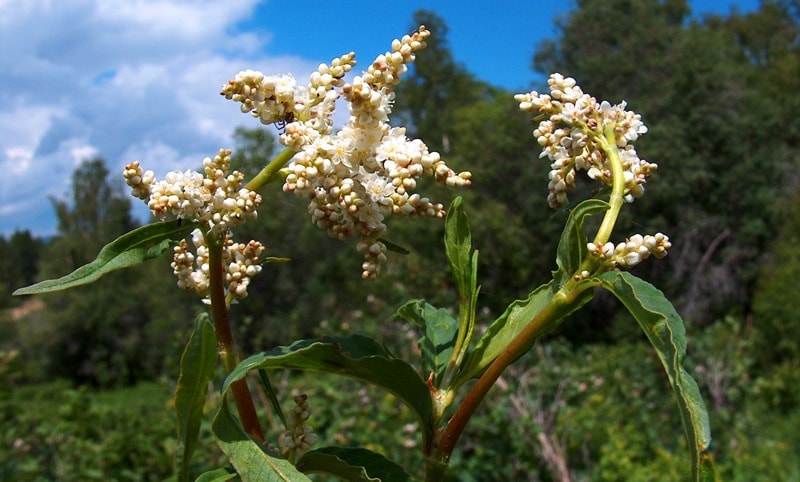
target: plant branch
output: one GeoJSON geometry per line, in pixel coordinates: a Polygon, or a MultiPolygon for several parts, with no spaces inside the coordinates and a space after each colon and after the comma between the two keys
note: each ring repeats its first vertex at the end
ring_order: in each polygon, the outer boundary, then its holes
{"type": "Polygon", "coordinates": [[[279,177],[279,172],[291,159],[295,153],[292,149],[286,148],[274,158],[252,179],[245,185],[245,188],[251,191],[257,191],[263,186],[279,177]]]}
{"type": "MultiPolygon", "coordinates": [[[[220,239],[210,236],[205,236],[209,251],[209,283],[211,307],[219,353],[227,374],[235,368],[239,361],[228,315],[228,309],[224,289],[224,277],[222,253],[223,246],[220,239]]],[[[262,444],[265,440],[255,409],[254,403],[245,379],[242,379],[232,383],[231,388],[244,431],[262,444]]]]}
{"type": "Polygon", "coordinates": [[[609,201],[609,208],[606,212],[600,227],[598,230],[594,240],[595,246],[602,246],[608,241],[624,201],[624,194],[626,185],[622,163],[616,143],[613,126],[608,126],[604,132],[604,137],[597,137],[608,160],[611,167],[613,183],[612,190],[609,201]]]}
{"type": "MultiPolygon", "coordinates": [[[[576,286],[570,282],[552,298],[549,302],[504,349],[481,376],[466,396],[464,400],[448,423],[441,436],[436,452],[435,461],[430,461],[429,466],[434,462],[446,467],[448,461],[457,441],[469,420],[490,389],[505,369],[529,349],[538,337],[550,331],[577,298],[579,294],[594,284],[587,283],[576,286]]],[[[438,480],[436,477],[428,480],[438,480]]]]}

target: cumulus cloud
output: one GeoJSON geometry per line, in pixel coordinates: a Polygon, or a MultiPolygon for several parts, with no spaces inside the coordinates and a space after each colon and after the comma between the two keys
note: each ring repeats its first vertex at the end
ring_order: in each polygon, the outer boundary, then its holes
{"type": "Polygon", "coordinates": [[[0,182],[0,233],[6,234],[16,229],[29,229],[39,235],[53,234],[57,225],[48,196],[64,197],[68,191],[72,172],[81,161],[100,155],[114,173],[129,161],[140,160],[160,176],[170,170],[199,166],[202,158],[231,145],[231,135],[237,125],[258,126],[256,122],[239,112],[237,106],[217,94],[223,83],[245,68],[258,68],[272,72],[292,72],[302,79],[319,63],[294,56],[269,56],[269,35],[241,30],[238,25],[250,18],[258,0],[233,0],[222,2],[211,0],[0,0],[0,166],[5,174],[0,182]]]}

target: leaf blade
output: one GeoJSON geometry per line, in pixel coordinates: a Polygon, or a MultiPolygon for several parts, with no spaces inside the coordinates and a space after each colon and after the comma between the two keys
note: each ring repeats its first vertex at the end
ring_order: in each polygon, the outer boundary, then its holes
{"type": "Polygon", "coordinates": [[[267,453],[254,441],[250,439],[230,412],[226,403],[222,403],[212,423],[212,431],[220,447],[243,480],[247,481],[284,482],[311,481],[306,476],[287,460],[267,453]]]}
{"type": "Polygon", "coordinates": [[[434,372],[434,381],[440,380],[452,355],[459,324],[445,309],[438,309],[423,300],[411,300],[397,309],[396,316],[415,324],[422,328],[422,336],[419,341],[419,346],[422,354],[423,368],[426,373],[434,372]]]}
{"type": "Polygon", "coordinates": [[[176,471],[180,482],[189,481],[189,463],[198,441],[204,406],[209,383],[213,376],[217,361],[216,337],[213,325],[210,321],[207,314],[202,314],[197,318],[194,329],[181,358],[180,373],[175,395],[175,403],[178,425],[178,443],[175,457],[176,471]]]}
{"type": "Polygon", "coordinates": [[[412,482],[413,479],[403,468],[382,455],[361,447],[324,447],[307,453],[297,462],[297,468],[305,473],[327,473],[348,481],[359,482],[412,482]]]}
{"type": "Polygon", "coordinates": [[[226,378],[223,388],[224,393],[234,381],[244,378],[253,369],[294,369],[338,374],[355,378],[380,387],[394,394],[410,408],[420,422],[424,442],[429,441],[433,433],[433,411],[430,390],[413,367],[404,361],[393,357],[382,347],[370,338],[358,334],[342,337],[328,337],[297,341],[288,346],[277,347],[271,350],[253,355],[242,361],[226,378]]]}
{"type": "Polygon", "coordinates": [[[583,225],[587,217],[607,210],[609,206],[607,202],[597,199],[589,199],[582,202],[571,210],[558,244],[556,261],[558,269],[554,276],[558,281],[560,287],[579,269],[587,253],[587,239],[583,231],[583,225]]]}
{"type": "MultiPolygon", "coordinates": [[[[479,375],[522,330],[550,301],[558,291],[558,285],[554,279],[548,283],[540,286],[531,292],[526,299],[514,301],[487,329],[470,354],[463,368],[459,373],[453,386],[457,387],[474,377],[479,375]]],[[[564,311],[553,326],[581,307],[592,298],[592,292],[588,290],[581,293],[568,310],[564,311]]]]}
{"type": "Polygon", "coordinates": [[[235,472],[231,472],[224,468],[220,468],[205,472],[199,475],[195,480],[195,482],[225,482],[234,478],[238,477],[235,472]]]}
{"type": "Polygon", "coordinates": [[[627,272],[614,270],[603,274],[599,277],[603,286],[615,295],[635,318],[655,350],[664,368],[678,403],[680,413],[692,460],[693,480],[700,482],[714,481],[713,463],[708,452],[711,441],[710,425],[706,408],[697,383],[683,367],[683,363],[686,353],[685,327],[683,321],[663,293],[651,284],[627,272]]]}
{"type": "Polygon", "coordinates": [[[113,271],[137,265],[149,259],[159,256],[175,242],[186,237],[191,231],[197,227],[197,223],[176,221],[151,223],[124,234],[102,248],[95,260],[60,278],[41,281],[30,286],[17,289],[12,295],[22,295],[46,293],[64,290],[91,283],[113,271]]]}
{"type": "Polygon", "coordinates": [[[457,197],[450,205],[445,222],[445,245],[446,253],[452,272],[457,284],[458,291],[461,297],[469,294],[473,283],[471,266],[472,262],[470,252],[472,248],[471,235],[466,214],[463,208],[463,201],[462,197],[457,197]]]}

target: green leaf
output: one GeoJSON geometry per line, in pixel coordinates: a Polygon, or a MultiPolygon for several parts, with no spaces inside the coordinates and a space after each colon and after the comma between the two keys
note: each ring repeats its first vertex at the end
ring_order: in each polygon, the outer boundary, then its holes
{"type": "Polygon", "coordinates": [[[478,252],[472,250],[471,234],[467,216],[463,208],[463,201],[462,197],[457,197],[451,204],[448,210],[445,225],[445,249],[453,276],[455,280],[459,297],[459,325],[455,348],[457,352],[451,360],[456,368],[462,364],[472,339],[475,322],[475,313],[479,291],[477,283],[478,252]]]}
{"type": "Polygon", "coordinates": [[[382,455],[363,448],[353,447],[324,447],[307,453],[298,461],[297,468],[305,473],[324,473],[331,474],[343,480],[355,482],[369,482],[373,481],[388,482],[410,482],[414,480],[402,467],[387,459],[382,455]]]}
{"type": "Polygon", "coordinates": [[[217,362],[217,347],[215,330],[207,314],[201,314],[195,322],[195,328],[186,346],[181,359],[180,372],[175,397],[178,427],[178,442],[175,461],[179,482],[189,481],[189,462],[196,447],[209,383],[214,373],[217,362]]]}
{"type": "Polygon", "coordinates": [[[423,331],[423,335],[419,342],[423,360],[423,368],[426,373],[434,372],[434,381],[439,381],[443,375],[448,362],[451,358],[458,329],[458,321],[451,316],[445,309],[438,309],[422,300],[411,300],[399,308],[395,315],[421,327],[423,331]]]}
{"type": "MultiPolygon", "coordinates": [[[[453,386],[457,387],[474,377],[480,375],[489,365],[522,330],[550,301],[558,291],[558,286],[554,280],[535,289],[526,299],[514,301],[488,328],[477,343],[455,381],[453,386]]],[[[577,310],[592,298],[592,290],[587,290],[578,295],[575,301],[567,310],[562,312],[559,318],[553,321],[553,328],[567,316],[577,310]]]]}
{"type": "Polygon", "coordinates": [[[274,413],[277,414],[281,422],[285,426],[287,426],[287,420],[284,412],[280,404],[275,391],[271,383],[265,370],[258,370],[258,379],[274,413]]]}
{"type": "Polygon", "coordinates": [[[379,238],[379,241],[383,243],[386,246],[387,250],[395,252],[401,254],[406,255],[410,254],[410,250],[387,239],[383,238],[379,238]]]}
{"type": "Polygon", "coordinates": [[[602,286],[609,290],[622,302],[638,323],[655,349],[668,377],[671,386],[676,396],[692,460],[693,481],[714,481],[713,463],[708,453],[711,437],[708,414],[697,383],[682,366],[686,353],[685,327],[683,321],[662,292],[649,283],[627,272],[614,270],[600,276],[602,286]]]}
{"type": "Polygon", "coordinates": [[[47,280],[16,290],[13,295],[21,295],[45,293],[63,290],[91,283],[112,271],[137,265],[148,259],[157,257],[170,247],[176,242],[186,237],[191,231],[197,227],[197,223],[176,220],[169,222],[158,222],[143,226],[125,234],[108,244],[102,249],[95,260],[58,279],[47,280]]]}
{"type": "Polygon", "coordinates": [[[563,230],[557,250],[557,262],[558,270],[555,275],[559,287],[563,286],[568,279],[580,268],[581,264],[587,253],[587,245],[588,241],[583,231],[583,225],[586,217],[606,211],[609,206],[606,202],[598,199],[589,199],[582,202],[570,211],[569,217],[563,230]]]}
{"type": "Polygon", "coordinates": [[[224,468],[220,468],[205,472],[196,478],[194,482],[225,482],[233,479],[237,477],[236,473],[224,468]]]}
{"type": "Polygon", "coordinates": [[[472,259],[471,252],[472,246],[470,230],[466,214],[463,209],[463,201],[461,197],[457,197],[450,205],[445,222],[445,246],[446,252],[454,278],[456,281],[459,294],[463,296],[471,293],[474,280],[472,278],[472,259]]]}
{"type": "Polygon", "coordinates": [[[338,374],[358,379],[383,388],[392,393],[409,406],[420,421],[423,439],[427,444],[433,432],[432,401],[429,388],[413,367],[404,361],[393,357],[382,347],[370,338],[359,335],[344,336],[295,341],[291,346],[279,347],[251,356],[239,363],[226,379],[222,391],[226,391],[232,382],[244,378],[250,370],[265,369],[293,369],[338,374]]]}
{"type": "Polygon", "coordinates": [[[267,453],[254,441],[249,437],[231,414],[226,403],[222,403],[212,423],[212,431],[219,445],[243,481],[283,482],[310,481],[304,474],[299,471],[287,460],[267,453]]]}

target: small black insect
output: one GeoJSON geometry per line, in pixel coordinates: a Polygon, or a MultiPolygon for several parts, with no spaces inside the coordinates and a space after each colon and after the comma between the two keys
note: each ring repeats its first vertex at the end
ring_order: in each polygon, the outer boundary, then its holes
{"type": "Polygon", "coordinates": [[[288,123],[294,122],[295,118],[293,112],[289,112],[284,118],[274,123],[277,129],[279,134],[281,135],[285,133],[285,129],[288,123]]]}

